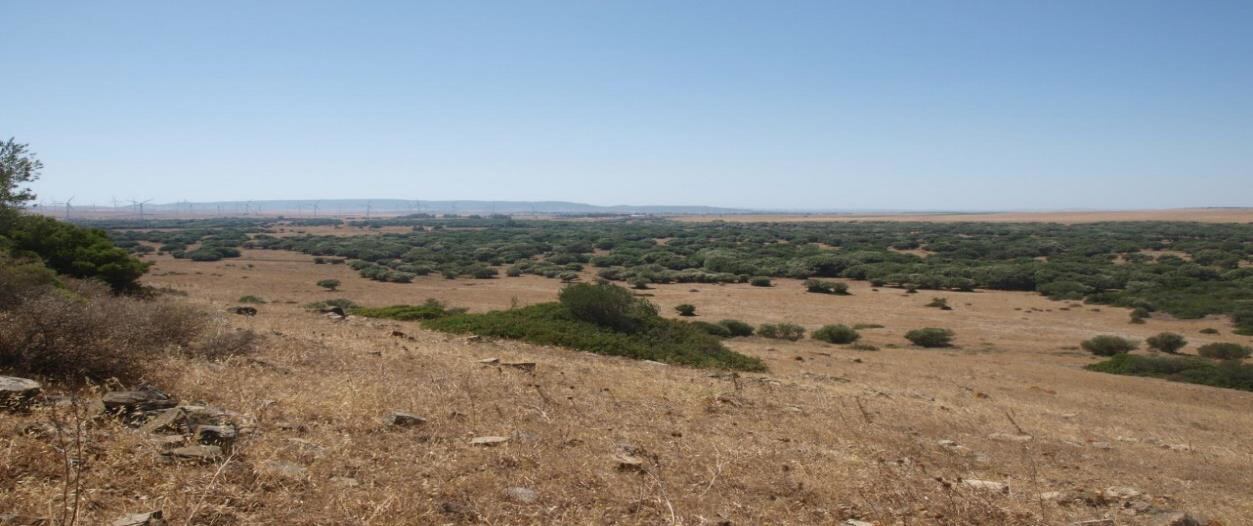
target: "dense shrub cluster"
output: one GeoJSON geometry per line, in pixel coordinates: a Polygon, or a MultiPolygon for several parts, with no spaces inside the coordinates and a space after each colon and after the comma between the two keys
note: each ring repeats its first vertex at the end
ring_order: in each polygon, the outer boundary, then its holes
{"type": "Polygon", "coordinates": [[[1167,380],[1199,384],[1225,388],[1253,391],[1253,365],[1245,364],[1233,360],[1218,362],[1187,356],[1148,356],[1120,353],[1105,361],[1086,366],[1088,370],[1116,374],[1161,378],[1167,380]]]}
{"type": "Polygon", "coordinates": [[[732,337],[743,337],[752,336],[755,331],[754,327],[750,324],[739,320],[727,319],[719,321],[719,324],[726,328],[732,337]]]}
{"type": "Polygon", "coordinates": [[[132,257],[126,250],[116,247],[103,231],[89,229],[41,216],[21,214],[11,209],[0,208],[0,253],[9,254],[18,259],[38,258],[43,264],[56,273],[80,279],[97,279],[106,283],[115,291],[131,291],[138,287],[136,281],[147,269],[147,265],[132,257]]]}
{"type": "Polygon", "coordinates": [[[781,339],[793,341],[797,341],[804,337],[805,329],[799,325],[788,323],[778,323],[776,324],[761,324],[756,330],[757,335],[768,338],[775,339],[781,339]]]}
{"type": "Polygon", "coordinates": [[[825,325],[814,331],[811,335],[813,339],[835,344],[845,344],[852,343],[860,338],[860,334],[855,330],[845,325],[825,325]]]}
{"type": "Polygon", "coordinates": [[[1137,342],[1120,337],[1111,335],[1100,335],[1081,342],[1081,348],[1097,356],[1113,356],[1117,354],[1126,353],[1136,349],[1139,346],[1137,342]]]}
{"type": "Polygon", "coordinates": [[[905,338],[914,344],[922,347],[931,348],[947,347],[951,345],[951,342],[954,336],[954,332],[948,329],[938,328],[923,328],[912,330],[906,333],[905,338]]]}
{"type": "Polygon", "coordinates": [[[1167,353],[1174,354],[1187,345],[1187,340],[1181,335],[1174,333],[1166,332],[1162,332],[1147,339],[1146,342],[1150,348],[1156,350],[1167,353]]]}
{"type": "Polygon", "coordinates": [[[466,312],[465,309],[458,308],[452,309],[448,308],[441,302],[435,299],[428,299],[423,305],[399,305],[377,308],[371,308],[352,306],[347,309],[348,313],[365,317],[390,319],[402,321],[428,320],[466,312]]]}
{"type": "Polygon", "coordinates": [[[1197,351],[1199,355],[1203,357],[1221,360],[1241,360],[1248,357],[1253,354],[1253,348],[1233,343],[1221,342],[1223,343],[1212,343],[1199,347],[1197,351]]]}
{"type": "Polygon", "coordinates": [[[804,281],[803,285],[807,288],[807,292],[814,293],[834,294],[841,295],[847,295],[849,288],[847,283],[816,279],[811,278],[804,281]]]}

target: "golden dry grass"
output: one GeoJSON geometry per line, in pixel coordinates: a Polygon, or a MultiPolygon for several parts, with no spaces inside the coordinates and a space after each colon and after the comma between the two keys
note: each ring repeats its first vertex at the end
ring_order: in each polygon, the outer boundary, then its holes
{"type": "MultiPolygon", "coordinates": [[[[1104,332],[1142,338],[1165,329],[1182,333],[1195,343],[1232,340],[1225,320],[1156,320],[1130,326],[1125,309],[1074,307],[1026,293],[946,293],[953,312],[922,307],[933,296],[852,283],[852,296],[807,295],[797,281],[777,280],[775,287],[670,285],[648,291],[667,314],[678,303],[694,303],[702,319],[738,318],[754,323],[790,320],[812,329],[824,323],[880,323],[886,328],[863,330],[863,340],[882,349],[871,353],[806,340],[794,343],[754,338],[732,340],[731,348],[765,359],[771,372],[736,377],[504,341],[476,341],[423,331],[417,324],[360,319],[337,322],[302,310],[300,303],[341,296],[366,304],[416,303],[430,296],[479,311],[554,299],[558,282],[532,277],[469,281],[427,277],[407,285],[370,282],[342,266],[312,265],[312,257],[286,252],[246,251],[243,259],[204,264],[161,258],[146,282],[186,291],[190,301],[220,311],[247,293],[268,299],[256,318],[227,316],[224,322],[268,335],[257,360],[233,359],[221,364],[166,358],[152,380],[185,400],[203,401],[250,415],[257,423],[225,465],[166,465],[135,432],[107,422],[97,427],[87,451],[83,524],[101,524],[125,512],[162,508],[176,524],[830,524],[852,517],[885,524],[1055,524],[1109,516],[1126,525],[1149,523],[1114,501],[1061,504],[1038,497],[1049,491],[1091,492],[1126,485],[1149,493],[1156,508],[1191,510],[1238,525],[1253,515],[1252,470],[1253,393],[1086,372],[1079,367],[1093,360],[1073,349],[1081,339],[1104,332]],[[954,328],[959,350],[924,350],[906,346],[901,334],[922,325],[954,328]],[[388,430],[380,419],[394,409],[428,417],[416,430],[388,430]],[[266,461],[278,459],[308,467],[308,476],[286,479],[263,473],[266,461]],[[644,471],[621,471],[613,457],[627,443],[645,460],[644,471]],[[477,363],[491,357],[538,363],[534,372],[477,363]],[[960,478],[1008,483],[1008,494],[968,488],[960,478]],[[532,488],[539,497],[534,503],[514,502],[503,493],[514,486],[532,488]],[[511,437],[498,447],[471,446],[468,440],[484,434],[511,437]],[[328,294],[313,283],[332,276],[344,282],[342,291],[328,294]],[[1026,443],[997,440],[995,433],[1032,435],[1026,443]],[[1202,327],[1220,328],[1216,337],[1196,333],[1202,327]],[[965,450],[938,444],[952,439],[965,450]]],[[[0,509],[47,517],[61,496],[59,457],[44,439],[15,431],[47,417],[41,412],[4,419],[0,509]]]]}

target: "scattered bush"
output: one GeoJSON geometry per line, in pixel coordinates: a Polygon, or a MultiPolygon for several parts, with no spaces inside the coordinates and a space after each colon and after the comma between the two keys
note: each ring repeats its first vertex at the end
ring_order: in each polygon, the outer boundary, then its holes
{"type": "Polygon", "coordinates": [[[906,333],[905,338],[914,344],[923,347],[930,348],[947,347],[951,345],[952,338],[954,337],[954,332],[950,330],[941,328],[923,328],[912,330],[906,333]]]}
{"type": "Polygon", "coordinates": [[[797,341],[804,337],[805,329],[801,326],[789,323],[778,323],[776,324],[762,324],[757,328],[756,333],[760,336],[773,339],[782,339],[792,341],[797,341]]]}
{"type": "Polygon", "coordinates": [[[681,316],[695,316],[696,308],[694,305],[688,304],[680,304],[675,307],[676,312],[681,316]]]}
{"type": "Polygon", "coordinates": [[[1097,356],[1113,356],[1117,354],[1126,353],[1136,349],[1139,345],[1134,341],[1111,335],[1101,335],[1081,342],[1081,348],[1097,356]]]}
{"type": "Polygon", "coordinates": [[[938,308],[944,310],[952,310],[952,308],[948,303],[946,298],[934,297],[925,307],[938,308]]]}
{"type": "Polygon", "coordinates": [[[246,295],[239,298],[238,303],[256,304],[265,304],[266,302],[264,299],[254,295],[246,295]]]}
{"type": "Polygon", "coordinates": [[[811,336],[813,339],[835,344],[846,344],[851,343],[859,339],[860,337],[856,330],[845,325],[825,325],[814,331],[811,336]]]}
{"type": "Polygon", "coordinates": [[[731,333],[724,325],[701,321],[692,321],[691,324],[695,327],[713,336],[721,338],[728,338],[733,337],[731,333]]]}
{"type": "Polygon", "coordinates": [[[731,337],[745,337],[754,335],[755,330],[753,326],[742,321],[731,319],[724,319],[719,322],[729,333],[731,337]]]}
{"type": "Polygon", "coordinates": [[[324,279],[317,282],[317,286],[328,290],[334,292],[341,284],[340,280],[334,279],[324,279]]]}
{"type": "Polygon", "coordinates": [[[884,328],[885,326],[880,324],[866,323],[859,323],[861,324],[856,324],[852,327],[856,330],[873,329],[884,328]]]}
{"type": "Polygon", "coordinates": [[[567,286],[559,292],[559,302],[575,319],[623,332],[631,332],[640,328],[646,319],[657,316],[656,307],[646,301],[634,297],[629,290],[615,285],[600,283],[594,284],[580,283],[567,286]]]}
{"type": "Polygon", "coordinates": [[[396,305],[378,308],[355,307],[348,310],[352,314],[365,317],[391,319],[401,321],[428,320],[465,312],[465,309],[449,309],[440,301],[433,299],[428,299],[423,305],[396,305]]]}
{"type": "Polygon", "coordinates": [[[1183,336],[1175,333],[1163,332],[1149,338],[1145,341],[1151,349],[1171,354],[1175,354],[1181,349],[1186,346],[1187,342],[1183,336]]]}
{"type": "Polygon", "coordinates": [[[873,345],[864,343],[854,343],[847,348],[860,351],[876,351],[880,349],[873,345]]]}
{"type": "Polygon", "coordinates": [[[771,279],[767,277],[754,277],[750,279],[749,284],[756,287],[771,287],[772,283],[771,279]]]}
{"type": "Polygon", "coordinates": [[[1211,343],[1199,347],[1197,351],[1199,355],[1203,357],[1221,360],[1241,360],[1250,356],[1253,352],[1253,348],[1233,343],[1221,342],[1223,343],[1211,343]]]}
{"type": "Polygon", "coordinates": [[[1147,319],[1151,316],[1151,312],[1147,308],[1139,307],[1132,310],[1129,316],[1130,318],[1130,323],[1135,324],[1144,324],[1146,319],[1147,319]]]}
{"type": "Polygon", "coordinates": [[[837,282],[815,279],[807,279],[803,283],[807,290],[807,292],[828,294],[847,295],[849,288],[847,284],[842,282],[837,282]]]}

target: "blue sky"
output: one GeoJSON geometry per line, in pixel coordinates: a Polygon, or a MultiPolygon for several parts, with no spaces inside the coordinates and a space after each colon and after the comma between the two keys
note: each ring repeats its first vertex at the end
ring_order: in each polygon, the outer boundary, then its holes
{"type": "Polygon", "coordinates": [[[920,2],[278,2],[1,2],[5,28],[0,33],[0,134],[30,143],[47,166],[37,189],[46,198],[105,203],[111,198],[174,200],[361,198],[568,200],[602,204],[697,204],[761,208],[854,209],[984,209],[1137,208],[1253,205],[1253,2],[1054,1],[920,2]]]}

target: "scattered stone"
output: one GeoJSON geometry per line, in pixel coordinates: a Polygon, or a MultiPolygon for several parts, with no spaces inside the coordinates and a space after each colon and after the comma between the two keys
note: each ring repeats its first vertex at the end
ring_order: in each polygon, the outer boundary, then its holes
{"type": "Polygon", "coordinates": [[[1033,440],[1032,435],[1020,434],[998,433],[994,433],[988,436],[993,440],[1005,442],[1011,442],[1024,443],[1033,440]]]}
{"type": "Polygon", "coordinates": [[[854,358],[850,361],[852,361],[852,363],[863,363],[863,360],[860,358],[854,358]]]}
{"type": "Polygon", "coordinates": [[[477,335],[471,335],[465,339],[466,342],[471,343],[481,342],[484,341],[484,337],[477,335]]]}
{"type": "Polygon", "coordinates": [[[1089,446],[1094,448],[1101,449],[1112,449],[1113,445],[1108,442],[1100,441],[1096,441],[1098,442],[1093,442],[1089,443],[1089,446]]]}
{"type": "Polygon", "coordinates": [[[1070,525],[1072,526],[1116,526],[1115,520],[1111,519],[1094,519],[1090,520],[1087,520],[1075,522],[1070,525]]]}
{"type": "Polygon", "coordinates": [[[848,519],[840,523],[840,526],[875,526],[875,524],[870,522],[853,519],[848,519]]]}
{"type": "Polygon", "coordinates": [[[149,438],[149,442],[163,450],[176,448],[185,445],[186,441],[182,435],[165,435],[163,436],[154,436],[149,438]]]}
{"type": "Polygon", "coordinates": [[[666,366],[668,365],[664,363],[651,360],[642,360],[642,363],[655,366],[666,366]]]}
{"type": "Polygon", "coordinates": [[[304,480],[308,475],[308,470],[303,466],[294,463],[276,460],[269,460],[260,464],[256,470],[259,475],[275,478],[289,480],[304,480]]]}
{"type": "Polygon", "coordinates": [[[1160,447],[1167,450],[1185,452],[1192,452],[1195,450],[1193,446],[1186,444],[1162,444],[1160,447]]]}
{"type": "Polygon", "coordinates": [[[130,514],[126,515],[112,522],[110,526],[164,526],[168,523],[162,519],[162,511],[158,510],[153,512],[130,514]]]}
{"type": "Polygon", "coordinates": [[[230,312],[238,315],[249,316],[255,316],[258,312],[256,308],[248,306],[237,306],[226,309],[230,312]]]}
{"type": "Polygon", "coordinates": [[[526,504],[535,503],[538,499],[538,494],[532,489],[524,487],[510,487],[505,490],[505,495],[508,499],[517,503],[526,504]]]}
{"type": "Polygon", "coordinates": [[[973,479],[962,480],[962,484],[971,488],[985,491],[989,491],[1006,494],[1009,492],[1009,488],[1008,484],[999,482],[973,479]]]}
{"type": "Polygon", "coordinates": [[[349,477],[333,477],[329,480],[333,483],[341,487],[348,488],[352,488],[359,487],[360,483],[357,479],[349,477]]]}
{"type": "Polygon", "coordinates": [[[1105,489],[1102,493],[1102,496],[1110,500],[1130,500],[1141,496],[1142,492],[1135,488],[1124,486],[1114,486],[1105,489]]]}
{"type": "Polygon", "coordinates": [[[499,364],[501,360],[497,357],[492,357],[494,358],[490,358],[479,360],[478,359],[478,363],[488,365],[492,365],[499,364]]]}
{"type": "Polygon", "coordinates": [[[396,411],[389,414],[385,419],[387,425],[395,427],[414,427],[425,423],[426,419],[422,417],[404,412],[396,411]]]}
{"type": "Polygon", "coordinates": [[[621,452],[614,455],[613,459],[617,464],[617,469],[621,471],[642,471],[644,468],[645,460],[641,458],[625,452],[621,452]]]}
{"type": "Polygon", "coordinates": [[[118,415],[132,415],[138,413],[146,413],[171,408],[177,406],[177,400],[162,392],[149,386],[144,386],[137,390],[129,391],[118,391],[107,393],[102,397],[102,403],[107,413],[118,415]]]}
{"type": "Polygon", "coordinates": [[[55,523],[51,519],[25,516],[14,513],[0,513],[0,526],[46,526],[55,523]]]}
{"type": "Polygon", "coordinates": [[[200,444],[209,445],[214,445],[229,449],[236,439],[238,434],[236,428],[232,425],[200,425],[196,426],[193,433],[196,439],[200,444]]]}
{"type": "Polygon", "coordinates": [[[38,395],[42,389],[41,385],[36,381],[20,377],[0,376],[0,409],[15,410],[21,410],[26,408],[32,399],[38,395]]]}
{"type": "Polygon", "coordinates": [[[470,440],[470,445],[481,446],[489,446],[487,447],[496,446],[507,442],[510,440],[508,437],[498,436],[479,436],[481,437],[476,437],[470,440]]]}
{"type": "Polygon", "coordinates": [[[335,306],[332,306],[324,308],[319,311],[324,314],[336,316],[342,318],[347,316],[345,312],[341,307],[335,306]]]}
{"type": "Polygon", "coordinates": [[[161,453],[167,458],[173,460],[179,460],[196,462],[211,463],[221,459],[223,456],[223,452],[221,448],[217,446],[207,445],[196,445],[177,448],[161,453]]]}

